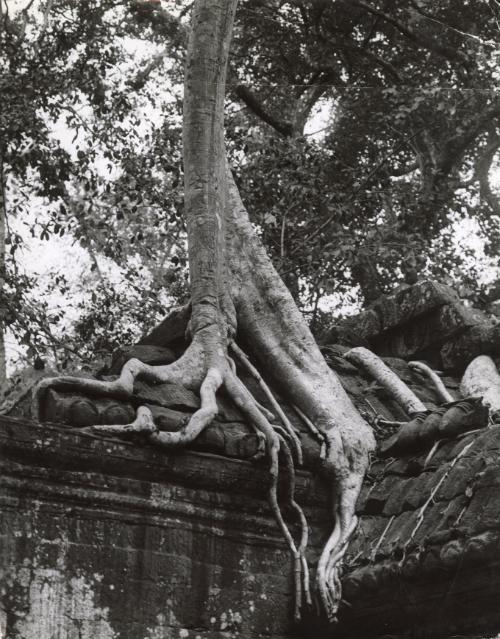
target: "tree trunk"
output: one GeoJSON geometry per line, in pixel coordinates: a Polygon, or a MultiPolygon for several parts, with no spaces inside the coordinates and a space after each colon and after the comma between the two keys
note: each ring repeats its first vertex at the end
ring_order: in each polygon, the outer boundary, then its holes
{"type": "Polygon", "coordinates": [[[270,463],[269,502],[294,558],[296,581],[296,617],[301,609],[303,589],[305,602],[310,603],[308,570],[305,554],[307,527],[303,513],[293,498],[293,462],[301,462],[300,442],[293,431],[271,425],[268,411],[261,407],[238,378],[231,355],[242,358],[241,348],[230,346],[235,338],[249,347],[256,363],[264,367],[289,402],[295,405],[322,434],[326,444],[326,457],[323,470],[335,489],[334,528],[318,563],[316,586],[319,604],[329,618],[334,618],[340,599],[339,565],[356,524],[355,506],[374,443],[371,430],[352,404],[336,376],[327,365],[307,325],[253,230],[225,158],[223,125],[226,69],[233,21],[237,0],[195,0],[187,57],[184,104],[184,159],[186,216],[188,235],[192,312],[190,323],[191,342],[183,356],[171,365],[153,367],[132,359],[125,365],[118,380],[111,382],[73,378],[57,378],[41,382],[37,396],[47,387],[77,388],[107,395],[130,393],[137,377],[166,382],[174,380],[200,392],[201,406],[184,428],[177,432],[159,432],[146,408],[139,409],[137,418],[132,425],[95,427],[108,432],[148,431],[151,442],[168,447],[184,445],[192,441],[217,414],[216,391],[223,387],[248,420],[261,435],[270,463]],[[278,458],[280,454],[290,482],[285,504],[301,523],[301,537],[295,542],[282,516],[277,497],[278,458]]]}
{"type": "MultiPolygon", "coordinates": [[[[324,434],[328,444],[327,471],[335,482],[338,492],[336,542],[327,548],[320,561],[318,573],[318,588],[321,600],[331,615],[335,614],[337,601],[331,607],[326,582],[329,576],[335,581],[332,556],[342,551],[355,518],[354,509],[368,461],[368,453],[374,446],[372,432],[352,404],[334,373],[329,369],[290,294],[275,270],[260,241],[254,233],[230,172],[226,167],[223,138],[223,110],[225,69],[232,22],[237,0],[199,0],[194,9],[186,75],[184,123],[184,156],[186,180],[186,202],[193,311],[192,330],[194,337],[213,328],[218,353],[224,352],[224,341],[236,327],[257,361],[264,366],[288,400],[296,404],[324,434]]],[[[231,375],[222,382],[235,398],[239,400],[231,375]]],[[[205,348],[209,360],[216,359],[212,353],[213,343],[208,341],[205,348]]]]}
{"type": "MultiPolygon", "coordinates": [[[[6,195],[3,157],[0,150],[0,292],[5,287],[5,258],[6,236],[6,195]]],[[[0,392],[3,390],[7,382],[6,354],[5,335],[5,327],[4,323],[5,309],[0,306],[0,392]]]]}
{"type": "Polygon", "coordinates": [[[358,254],[352,269],[352,273],[355,280],[359,286],[366,306],[370,304],[381,296],[382,290],[380,286],[380,278],[376,266],[375,261],[369,250],[359,247],[358,254]]]}

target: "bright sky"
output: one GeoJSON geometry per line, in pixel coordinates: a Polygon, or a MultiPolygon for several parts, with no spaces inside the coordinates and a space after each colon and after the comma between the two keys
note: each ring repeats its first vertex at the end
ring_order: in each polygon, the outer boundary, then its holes
{"type": "Polygon", "coordinates": [[[18,10],[22,9],[23,7],[27,6],[28,3],[24,0],[6,0],[7,7],[9,8],[9,12],[11,11],[14,13],[18,10]]]}

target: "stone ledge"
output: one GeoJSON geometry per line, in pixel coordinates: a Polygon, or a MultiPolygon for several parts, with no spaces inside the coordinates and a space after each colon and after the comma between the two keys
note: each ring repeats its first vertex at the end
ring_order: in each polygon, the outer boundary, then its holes
{"type": "Polygon", "coordinates": [[[351,605],[344,608],[340,618],[339,631],[335,636],[340,638],[367,639],[385,636],[397,637],[408,636],[417,639],[430,639],[435,637],[464,636],[492,636],[497,633],[500,625],[500,610],[498,594],[500,587],[500,530],[496,528],[474,537],[453,539],[444,544],[431,546],[406,558],[405,562],[390,560],[356,570],[344,580],[344,596],[351,605]]]}
{"type": "Polygon", "coordinates": [[[337,341],[338,337],[346,333],[367,342],[387,331],[401,326],[416,318],[447,305],[455,305],[460,301],[457,295],[451,288],[431,280],[426,280],[412,286],[403,288],[391,294],[382,296],[377,300],[366,310],[354,316],[348,317],[329,329],[325,334],[322,340],[323,343],[331,343],[337,341]]]}
{"type": "Polygon", "coordinates": [[[459,303],[451,305],[445,305],[412,319],[414,320],[388,330],[373,338],[371,342],[372,348],[381,356],[393,356],[408,359],[420,356],[434,350],[438,353],[442,345],[450,339],[456,338],[469,329],[485,319],[479,313],[459,303]]]}
{"type": "MultiPolygon", "coordinates": [[[[177,452],[164,451],[150,445],[104,437],[54,424],[31,422],[24,419],[0,416],[0,454],[14,461],[61,470],[67,469],[100,472],[110,475],[123,476],[150,481],[177,482],[189,487],[202,488],[209,486],[214,489],[265,498],[268,482],[268,475],[265,460],[258,463],[207,453],[184,450],[177,452]]],[[[306,471],[297,470],[296,494],[299,501],[310,505],[326,503],[326,490],[323,482],[306,471]]]]}
{"type": "MultiPolygon", "coordinates": [[[[81,610],[75,583],[83,585],[99,639],[115,639],[108,627],[125,639],[147,636],[148,628],[172,634],[185,628],[188,638],[227,639],[227,624],[248,639],[271,636],[373,639],[410,632],[425,639],[442,637],[447,627],[486,633],[498,630],[498,594],[500,571],[491,576],[491,565],[500,568],[500,530],[498,522],[500,471],[500,429],[492,429],[441,445],[425,468],[427,453],[374,464],[358,508],[361,524],[347,554],[343,596],[349,605],[341,606],[338,625],[332,628],[307,618],[300,630],[291,622],[292,568],[288,552],[265,501],[267,481],[265,466],[215,455],[185,451],[174,454],[131,443],[106,439],[55,425],[43,425],[5,417],[0,418],[0,487],[1,519],[0,555],[8,586],[2,606],[18,615],[11,618],[27,624],[35,603],[29,598],[42,596],[44,587],[51,597],[42,601],[46,617],[81,610]],[[436,487],[435,499],[426,512],[423,525],[410,545],[405,545],[416,525],[419,510],[436,487]],[[440,608],[444,618],[436,618],[435,607],[451,595],[451,600],[440,608]],[[468,443],[473,444],[451,469],[451,463],[468,443]],[[468,591],[475,607],[462,599],[468,591]],[[439,483],[449,468],[449,477],[439,483]]],[[[311,526],[311,562],[327,536],[329,528],[325,486],[308,472],[298,471],[297,491],[311,526]]]]}
{"type": "MultiPolygon", "coordinates": [[[[289,639],[296,635],[292,615],[292,564],[288,550],[265,499],[268,480],[265,465],[188,451],[172,454],[135,444],[102,438],[55,425],[41,424],[0,416],[0,567],[3,589],[0,593],[0,626],[9,637],[73,637],[76,626],[84,637],[135,639],[146,637],[184,637],[191,639],[225,639],[234,634],[252,639],[276,636],[289,639]]],[[[308,473],[298,472],[298,498],[308,501],[307,513],[311,521],[326,521],[325,490],[308,473]]]]}

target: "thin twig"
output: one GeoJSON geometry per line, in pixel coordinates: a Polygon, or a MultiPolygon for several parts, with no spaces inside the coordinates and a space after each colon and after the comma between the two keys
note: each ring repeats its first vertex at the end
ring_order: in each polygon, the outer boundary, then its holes
{"type": "Polygon", "coordinates": [[[300,408],[293,403],[292,406],[304,423],[309,429],[312,435],[322,444],[326,442],[327,438],[325,434],[314,425],[314,424],[300,408]]]}
{"type": "Polygon", "coordinates": [[[474,443],[474,440],[470,441],[453,460],[448,468],[431,492],[430,496],[419,510],[417,517],[417,522],[409,538],[404,545],[404,549],[406,549],[413,539],[424,521],[424,516],[427,509],[432,502],[434,497],[445,480],[449,475],[451,471],[460,458],[461,458],[474,443]]]}
{"type": "Polygon", "coordinates": [[[374,548],[373,549],[370,554],[370,561],[373,561],[380,546],[391,526],[395,518],[394,514],[389,520],[389,521],[383,531],[374,548]]]}

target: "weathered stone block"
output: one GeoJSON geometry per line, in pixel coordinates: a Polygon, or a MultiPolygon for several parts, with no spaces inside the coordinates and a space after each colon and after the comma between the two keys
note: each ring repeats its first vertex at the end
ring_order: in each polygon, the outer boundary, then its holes
{"type": "MultiPolygon", "coordinates": [[[[0,626],[6,637],[74,637],[76,628],[82,638],[133,639],[146,636],[221,639],[234,635],[257,639],[263,636],[290,637],[296,635],[291,614],[293,575],[289,554],[265,500],[234,494],[236,475],[223,471],[228,482],[224,489],[207,474],[203,487],[188,489],[195,470],[181,461],[185,478],[177,482],[171,474],[172,464],[179,463],[179,455],[162,455],[155,483],[150,468],[145,467],[142,480],[134,478],[135,466],[123,460],[119,471],[116,465],[118,451],[140,458],[145,452],[128,444],[115,444],[102,439],[93,457],[87,457],[82,442],[92,438],[52,427],[10,430],[19,421],[3,419],[1,443],[0,506],[1,519],[0,564],[2,575],[0,626]],[[31,433],[35,439],[46,440],[48,445],[34,452],[24,438],[31,433]],[[66,442],[56,442],[56,431],[66,442]],[[37,462],[29,461],[33,452],[37,462]]],[[[251,467],[252,475],[258,475],[265,491],[268,479],[265,467],[251,467]]],[[[219,469],[221,460],[189,453],[191,457],[219,469]]]]}
{"type": "Polygon", "coordinates": [[[349,346],[367,346],[370,339],[379,334],[383,328],[378,314],[373,309],[368,309],[354,316],[347,317],[331,326],[322,336],[320,341],[324,344],[339,344],[349,346]]]}
{"type": "Polygon", "coordinates": [[[179,343],[184,343],[186,330],[191,314],[191,308],[189,304],[172,309],[171,311],[163,321],[148,334],[142,337],[138,344],[145,345],[156,345],[160,346],[175,345],[179,343]]]}
{"type": "Polygon", "coordinates": [[[449,501],[460,495],[464,495],[469,487],[472,489],[476,476],[483,466],[482,458],[464,458],[458,460],[450,471],[448,476],[439,489],[436,495],[436,500],[441,501],[449,501]]]}
{"type": "Polygon", "coordinates": [[[416,527],[420,520],[419,517],[421,511],[417,511],[414,515],[414,527],[410,533],[411,540],[408,545],[409,547],[416,548],[422,544],[426,544],[429,536],[434,533],[440,521],[442,521],[443,513],[446,510],[447,504],[443,503],[430,503],[423,513],[422,521],[418,528],[416,527]]]}
{"type": "Polygon", "coordinates": [[[500,324],[492,324],[491,322],[485,321],[470,328],[461,335],[445,343],[441,349],[441,356],[443,367],[447,370],[463,369],[476,357],[483,354],[492,356],[496,356],[500,355],[500,324]]]}
{"type": "Polygon", "coordinates": [[[243,459],[249,459],[258,452],[259,441],[256,435],[249,426],[239,423],[226,423],[222,424],[214,422],[202,432],[195,441],[193,445],[193,449],[243,459]]]}
{"type": "Polygon", "coordinates": [[[190,410],[197,409],[200,405],[199,397],[193,392],[178,384],[166,383],[164,384],[150,385],[140,381],[136,381],[134,388],[134,394],[138,402],[147,403],[154,403],[171,408],[178,408],[186,410],[190,410]]]}
{"type": "Polygon", "coordinates": [[[423,314],[445,305],[457,303],[459,298],[452,288],[430,280],[426,280],[415,285],[399,291],[391,295],[383,296],[374,302],[371,308],[376,312],[380,319],[381,327],[383,331],[399,326],[423,314]]]}
{"type": "Polygon", "coordinates": [[[381,514],[392,490],[399,482],[397,478],[389,476],[385,478],[379,483],[373,485],[366,495],[363,505],[363,514],[368,515],[376,515],[381,514]]]}
{"type": "Polygon", "coordinates": [[[400,507],[400,511],[405,510],[414,511],[421,507],[429,497],[433,483],[438,481],[433,472],[423,472],[420,476],[413,478],[407,482],[406,489],[401,499],[400,507]]]}
{"type": "Polygon", "coordinates": [[[457,525],[469,502],[469,498],[465,495],[460,495],[445,504],[444,510],[441,511],[441,519],[437,521],[435,530],[428,535],[428,539],[429,543],[443,543],[446,538],[445,532],[447,531],[449,537],[457,534],[457,525]]]}
{"type": "Polygon", "coordinates": [[[500,468],[495,464],[491,464],[482,470],[482,472],[478,473],[477,480],[475,484],[476,489],[488,487],[500,487],[500,468]]]}
{"type": "Polygon", "coordinates": [[[470,505],[466,511],[461,522],[462,526],[472,533],[481,532],[489,528],[494,528],[498,526],[498,514],[500,507],[500,493],[497,486],[488,486],[479,488],[475,486],[470,505]]]}
{"type": "Polygon", "coordinates": [[[431,349],[439,347],[451,338],[484,320],[484,316],[458,303],[445,305],[424,314],[410,322],[387,331],[374,339],[373,346],[377,353],[381,355],[397,357],[408,359],[431,349]]]}
{"type": "Polygon", "coordinates": [[[348,556],[351,560],[355,557],[363,562],[369,559],[372,551],[377,542],[380,538],[390,519],[382,516],[368,516],[364,515],[360,520],[354,536],[348,548],[348,556]]]}
{"type": "Polygon", "coordinates": [[[393,553],[398,549],[402,549],[409,538],[415,526],[415,513],[410,511],[405,511],[395,517],[391,522],[390,518],[386,518],[386,524],[390,524],[385,531],[384,538],[380,546],[386,556],[387,556],[393,553]]]}
{"type": "Polygon", "coordinates": [[[447,339],[448,332],[455,334],[450,326],[459,324],[461,328],[477,323],[481,319],[460,303],[458,296],[451,288],[433,281],[424,281],[413,286],[401,289],[393,294],[382,296],[367,309],[358,314],[338,321],[325,332],[321,339],[324,344],[340,343],[350,346],[375,346],[378,353],[402,357],[406,357],[422,350],[422,343],[447,339]],[[436,318],[429,326],[413,320],[430,314],[436,318]],[[386,334],[397,328],[402,330],[384,338],[386,334]],[[443,307],[448,307],[447,311],[436,312],[443,307]],[[384,350],[378,350],[380,345],[385,346],[384,350]],[[434,334],[437,328],[441,335],[434,334]],[[406,326],[413,319],[412,326],[406,326]],[[419,330],[415,331],[415,326],[420,326],[419,330]],[[410,335],[404,335],[409,329],[410,335]]]}
{"type": "MultiPolygon", "coordinates": [[[[96,425],[113,424],[128,424],[135,418],[136,411],[131,402],[121,402],[117,400],[96,398],[90,399],[80,395],[66,394],[49,389],[46,394],[44,405],[44,420],[77,428],[96,425]]],[[[174,431],[179,429],[190,415],[166,407],[153,404],[147,404],[152,413],[156,423],[160,429],[174,431]]]]}
{"type": "Polygon", "coordinates": [[[111,365],[107,374],[112,375],[119,375],[124,364],[130,359],[135,358],[145,363],[153,366],[170,364],[177,358],[171,348],[154,345],[137,344],[137,345],[122,347],[114,352],[111,365]]]}
{"type": "MultiPolygon", "coordinates": [[[[292,571],[288,553],[266,503],[267,466],[188,452],[174,454],[89,436],[48,425],[43,427],[4,417],[0,421],[0,531],[0,564],[4,570],[0,623],[7,637],[74,636],[75,622],[83,637],[136,639],[145,636],[221,639],[234,635],[251,639],[332,636],[331,629],[313,630],[308,619],[300,629],[291,622],[292,571]]],[[[394,518],[381,515],[363,516],[347,556],[344,595],[350,605],[342,605],[335,635],[342,639],[380,639],[388,634],[399,636],[416,625],[409,613],[418,606],[421,635],[427,639],[446,636],[451,619],[474,629],[479,622],[497,623],[500,564],[497,466],[500,431],[493,429],[474,437],[474,445],[462,460],[471,463],[486,451],[490,466],[473,486],[478,489],[461,521],[486,531],[470,540],[453,538],[454,528],[470,498],[464,495],[430,505],[412,542],[419,512],[404,512],[394,518]],[[436,625],[436,602],[448,605],[443,625],[436,625]]],[[[313,554],[328,535],[331,526],[325,491],[313,490],[309,473],[297,473],[297,496],[311,514],[313,554]]],[[[416,504],[427,498],[447,467],[428,473],[429,486],[420,486],[415,478],[392,475],[390,465],[385,471],[388,476],[377,485],[386,504],[412,489],[421,494],[416,504]]],[[[238,432],[242,425],[218,425],[220,438],[233,428],[238,432]]],[[[457,466],[454,470],[468,475],[470,469],[457,466]]],[[[486,632],[470,633],[476,636],[494,636],[486,632]]]]}
{"type": "Polygon", "coordinates": [[[389,497],[383,509],[383,515],[388,516],[399,515],[404,510],[408,509],[407,504],[407,496],[415,480],[412,479],[408,480],[400,480],[393,477],[393,485],[392,489],[389,493],[389,497]]]}

